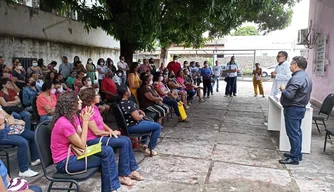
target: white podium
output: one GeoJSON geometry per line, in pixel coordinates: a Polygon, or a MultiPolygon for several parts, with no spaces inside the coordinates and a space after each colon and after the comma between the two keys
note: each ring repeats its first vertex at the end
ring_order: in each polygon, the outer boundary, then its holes
{"type": "MultiPolygon", "coordinates": [[[[269,98],[268,120],[268,131],[280,131],[279,142],[279,150],[282,151],[290,151],[290,144],[289,139],[286,133],[284,115],[284,110],[282,106],[275,97],[271,96],[269,98]]],[[[311,149],[312,124],[313,108],[309,106],[307,106],[304,118],[302,121],[301,130],[302,128],[302,153],[310,153],[311,149]]]]}

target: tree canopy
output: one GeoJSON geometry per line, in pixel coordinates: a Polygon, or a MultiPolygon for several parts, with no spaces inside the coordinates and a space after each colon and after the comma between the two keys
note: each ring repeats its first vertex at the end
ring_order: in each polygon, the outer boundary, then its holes
{"type": "Polygon", "coordinates": [[[230,35],[235,36],[255,36],[260,35],[259,31],[255,28],[257,27],[251,26],[244,26],[246,27],[241,27],[239,28],[230,35]]]}
{"type": "MultiPolygon", "coordinates": [[[[87,6],[86,0],[40,0],[44,7],[49,7],[53,9],[62,9],[65,7],[69,7],[78,13],[79,17],[86,25],[87,30],[94,28],[100,27],[121,42],[121,54],[128,57],[132,59],[132,55],[135,50],[152,50],[157,41],[163,47],[167,47],[172,44],[179,44],[188,47],[200,47],[207,39],[203,38],[203,33],[209,31],[209,38],[220,37],[229,34],[232,29],[235,29],[245,22],[253,22],[258,24],[260,30],[264,33],[287,27],[291,21],[292,13],[292,8],[296,0],[181,0],[98,0],[91,6],[87,6]]],[[[9,1],[21,1],[19,0],[6,0],[9,1]]]]}

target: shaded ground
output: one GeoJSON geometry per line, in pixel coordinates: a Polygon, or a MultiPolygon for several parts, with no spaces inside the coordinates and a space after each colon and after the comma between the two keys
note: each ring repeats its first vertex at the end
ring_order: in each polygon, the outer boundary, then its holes
{"type": "MultiPolygon", "coordinates": [[[[334,154],[334,145],[329,142],[326,153],[322,152],[324,137],[324,130],[320,135],[314,126],[312,138],[312,154],[304,154],[303,160],[299,166],[284,166],[277,163],[282,154],[277,149],[278,132],[267,132],[265,125],[268,107],[266,98],[253,98],[253,88],[251,82],[242,82],[238,81],[238,97],[230,98],[224,98],[222,92],[216,94],[200,105],[196,101],[188,112],[191,123],[185,124],[177,124],[175,117],[165,124],[157,149],[160,155],[152,158],[145,158],[141,152],[135,152],[137,159],[140,164],[139,172],[147,179],[143,182],[139,182],[132,188],[123,187],[118,191],[125,192],[129,191],[136,192],[153,192],[157,191],[166,192],[215,192],[236,191],[240,192],[259,191],[264,192],[271,191],[275,192],[300,191],[334,191],[334,154]]],[[[83,192],[100,191],[100,173],[93,178],[80,184],[83,192]]],[[[46,191],[47,182],[45,178],[28,179],[43,187],[43,191],[46,191]]],[[[16,153],[11,156],[13,168],[12,175],[17,174],[16,153]]],[[[270,91],[271,83],[264,83],[267,96],[270,91]]],[[[221,82],[221,87],[225,86],[225,82],[221,82]]],[[[36,166],[35,171],[41,168],[36,166]]],[[[334,125],[331,121],[329,125],[334,125]]]]}

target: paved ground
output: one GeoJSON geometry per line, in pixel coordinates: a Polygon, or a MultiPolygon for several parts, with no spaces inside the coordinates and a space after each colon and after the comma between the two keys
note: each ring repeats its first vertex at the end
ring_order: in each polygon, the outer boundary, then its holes
{"type": "MultiPolygon", "coordinates": [[[[224,98],[222,92],[214,95],[204,103],[198,105],[196,101],[188,112],[191,123],[185,124],[176,124],[176,117],[165,124],[157,149],[160,155],[152,158],[145,158],[141,152],[135,152],[137,159],[140,164],[139,172],[147,179],[142,182],[138,182],[133,188],[123,187],[118,191],[125,192],[129,191],[134,192],[180,192],[215,192],[236,191],[240,192],[259,191],[264,192],[271,191],[275,192],[300,191],[334,191],[334,145],[329,142],[326,153],[322,152],[324,137],[324,130],[320,135],[314,126],[312,140],[312,154],[304,154],[303,160],[299,166],[283,166],[278,163],[282,153],[277,150],[278,132],[267,132],[265,125],[267,111],[267,98],[253,98],[253,88],[251,82],[238,81],[238,97],[230,98],[224,98]]],[[[86,192],[100,191],[100,173],[95,177],[81,184],[82,190],[86,192]]],[[[47,182],[46,178],[33,178],[32,182],[43,187],[43,191],[46,191],[47,182]]],[[[267,81],[264,85],[267,96],[270,91],[271,83],[267,81]]],[[[16,154],[11,156],[13,167],[16,166],[16,154]]],[[[221,87],[225,86],[225,82],[221,82],[221,87]]],[[[38,166],[35,170],[41,169],[38,166]]],[[[331,121],[329,125],[334,125],[331,121]]],[[[15,169],[11,172],[15,174],[15,169]]]]}

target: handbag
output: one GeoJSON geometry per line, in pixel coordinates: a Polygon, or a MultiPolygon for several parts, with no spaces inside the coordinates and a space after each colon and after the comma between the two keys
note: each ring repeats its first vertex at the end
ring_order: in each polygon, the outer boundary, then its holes
{"type": "MultiPolygon", "coordinates": [[[[13,112],[20,112],[24,110],[25,109],[21,106],[7,106],[9,107],[2,106],[2,109],[9,114],[11,114],[13,112]]],[[[4,97],[3,97],[6,102],[8,102],[8,97],[5,93],[1,91],[3,93],[4,97]]]]}
{"type": "Polygon", "coordinates": [[[178,103],[178,108],[180,115],[182,121],[186,119],[187,117],[187,115],[184,108],[183,103],[184,102],[180,101],[178,103]]]}
{"type": "Polygon", "coordinates": [[[224,79],[225,83],[226,82],[228,81],[228,77],[227,75],[224,79]]]}
{"type": "Polygon", "coordinates": [[[23,134],[21,133],[25,130],[25,126],[24,125],[14,124],[13,125],[9,125],[9,130],[8,135],[18,135],[23,134]]]}
{"type": "Polygon", "coordinates": [[[68,152],[65,166],[65,170],[67,174],[72,175],[81,174],[86,172],[87,170],[87,157],[95,154],[101,152],[102,148],[101,142],[100,142],[96,144],[88,147],[87,148],[87,144],[84,150],[72,144],[70,144],[68,148],[68,152]],[[71,155],[71,151],[76,155],[78,160],[85,158],[85,168],[83,171],[73,172],[72,173],[68,171],[68,165],[69,159],[71,155]]]}
{"type": "Polygon", "coordinates": [[[18,113],[24,110],[24,108],[23,107],[15,106],[12,106],[8,107],[2,107],[5,112],[9,114],[11,114],[13,112],[17,112],[18,113]]]}

